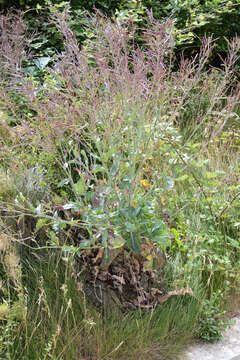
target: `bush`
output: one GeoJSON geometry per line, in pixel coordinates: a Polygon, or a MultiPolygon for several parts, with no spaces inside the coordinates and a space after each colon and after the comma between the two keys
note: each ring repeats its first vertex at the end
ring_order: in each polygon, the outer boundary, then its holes
{"type": "MultiPolygon", "coordinates": [[[[94,29],[80,50],[68,20],[68,8],[61,13],[52,8],[52,20],[64,42],[64,51],[48,60],[42,58],[31,65],[41,71],[29,72],[29,47],[33,41],[25,35],[25,25],[22,14],[9,15],[1,17],[0,97],[3,119],[1,126],[3,132],[1,152],[1,182],[0,205],[4,232],[7,228],[19,246],[19,254],[25,270],[25,295],[31,300],[34,311],[38,309],[34,324],[29,320],[22,325],[26,332],[33,326],[37,334],[42,334],[41,342],[42,356],[63,356],[66,328],[68,343],[72,333],[89,334],[95,346],[91,348],[84,342],[71,356],[103,356],[126,357],[126,348],[118,339],[118,333],[111,344],[99,348],[99,334],[103,331],[105,337],[114,325],[104,327],[106,305],[118,306],[123,313],[130,308],[153,311],[156,327],[149,326],[147,335],[155,333],[154,341],[148,343],[142,331],[146,324],[145,314],[139,334],[149,357],[155,358],[146,349],[172,330],[183,328],[187,338],[191,337],[199,314],[198,335],[211,340],[221,330],[222,322],[211,324],[212,296],[216,296],[221,311],[222,299],[218,290],[224,288],[226,296],[239,282],[239,222],[239,208],[237,200],[239,195],[239,132],[237,120],[239,116],[239,86],[232,84],[239,46],[237,37],[229,46],[229,53],[223,69],[204,70],[213,46],[211,39],[204,39],[199,56],[191,60],[182,58],[179,70],[173,69],[174,49],[174,26],[170,20],[160,24],[150,16],[148,26],[143,32],[144,45],[141,49],[134,41],[136,29],[133,22],[113,21],[99,14],[88,18],[88,29],[94,29]],[[70,305],[78,295],[62,297],[67,281],[78,288],[82,312],[79,316],[80,330],[76,325],[76,312],[70,305]],[[172,303],[197,315],[192,320],[187,316],[175,321],[171,315],[172,303]],[[157,329],[165,304],[172,324],[168,331],[166,321],[159,334],[157,329]],[[36,306],[35,295],[29,289],[41,287],[44,313],[36,306]],[[52,274],[56,282],[57,308],[49,285],[52,274]],[[38,264],[47,264],[50,255],[52,268],[44,274],[45,267],[38,269],[38,264]],[[32,286],[27,275],[31,268],[34,274],[32,286]],[[204,313],[208,314],[207,327],[203,330],[204,313]],[[35,328],[41,319],[43,327],[35,328]],[[103,317],[98,316],[99,306],[103,317]],[[92,316],[88,313],[95,306],[92,316]],[[203,304],[204,312],[199,313],[203,304]]],[[[11,354],[34,354],[34,340],[18,337],[16,332],[11,354]]],[[[133,314],[133,329],[138,324],[133,314]]],[[[164,349],[157,347],[157,356],[164,349]]]]}

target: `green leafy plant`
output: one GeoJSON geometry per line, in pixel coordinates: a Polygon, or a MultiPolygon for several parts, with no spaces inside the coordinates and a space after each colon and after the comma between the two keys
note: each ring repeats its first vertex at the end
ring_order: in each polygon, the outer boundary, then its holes
{"type": "Polygon", "coordinates": [[[199,324],[196,330],[196,335],[205,341],[210,342],[214,342],[222,339],[222,331],[226,329],[231,323],[231,320],[226,319],[225,315],[225,311],[221,309],[223,297],[220,291],[216,293],[212,294],[210,300],[205,300],[202,308],[199,320],[199,324]]]}
{"type": "MultiPolygon", "coordinates": [[[[0,99],[3,115],[0,155],[0,194],[1,232],[10,234],[21,264],[22,283],[21,290],[27,305],[26,318],[13,328],[3,320],[3,327],[11,332],[13,340],[8,349],[11,358],[90,358],[135,359],[146,355],[150,358],[174,354],[181,342],[179,335],[186,341],[196,335],[207,340],[216,339],[220,333],[224,299],[239,282],[239,133],[238,129],[239,89],[233,81],[240,41],[235,39],[229,48],[229,55],[223,68],[204,70],[213,49],[212,39],[204,39],[199,56],[191,60],[183,58],[178,68],[173,67],[175,40],[175,25],[171,19],[159,24],[150,14],[146,28],[141,29],[142,48],[135,41],[136,29],[131,17],[110,19],[98,13],[90,17],[85,29],[88,39],[80,49],[71,23],[72,19],[69,7],[60,12],[54,7],[51,11],[54,30],[63,41],[63,50],[61,54],[46,55],[43,45],[40,56],[29,57],[29,48],[36,43],[27,37],[22,14],[1,16],[0,99]],[[34,66],[34,74],[26,72],[29,64],[34,66]],[[170,339],[166,348],[166,337],[170,339]]],[[[11,277],[4,272],[4,296],[9,312],[16,301],[16,289],[7,287],[11,277]]]]}

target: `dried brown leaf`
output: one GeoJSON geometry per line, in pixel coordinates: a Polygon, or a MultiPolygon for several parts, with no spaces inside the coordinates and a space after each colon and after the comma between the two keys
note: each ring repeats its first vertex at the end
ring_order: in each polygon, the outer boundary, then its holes
{"type": "Polygon", "coordinates": [[[178,295],[183,296],[187,294],[193,297],[194,297],[194,295],[192,290],[188,285],[187,288],[182,288],[178,290],[179,289],[172,291],[171,291],[167,294],[162,297],[159,301],[161,302],[159,303],[163,303],[167,301],[170,297],[175,295],[180,296],[178,295]]]}
{"type": "Polygon", "coordinates": [[[138,273],[140,272],[140,266],[139,261],[135,258],[133,257],[132,259],[135,272],[138,273]]]}
{"type": "Polygon", "coordinates": [[[154,296],[162,295],[164,293],[159,289],[155,288],[151,288],[151,295],[154,296]]]}
{"type": "Polygon", "coordinates": [[[97,255],[93,260],[94,263],[96,263],[100,260],[101,262],[104,256],[105,250],[106,249],[99,249],[97,255]]]}
{"type": "Polygon", "coordinates": [[[100,271],[98,275],[98,279],[102,281],[107,281],[108,277],[108,272],[106,271],[100,271]]]}
{"type": "Polygon", "coordinates": [[[125,280],[124,280],[123,276],[120,277],[116,275],[112,275],[112,278],[117,280],[120,284],[124,285],[125,284],[125,280]]]}

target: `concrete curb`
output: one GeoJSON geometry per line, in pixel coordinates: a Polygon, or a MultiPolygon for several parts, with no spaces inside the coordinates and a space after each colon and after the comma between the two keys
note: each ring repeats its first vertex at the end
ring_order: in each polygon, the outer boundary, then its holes
{"type": "Polygon", "coordinates": [[[234,318],[235,324],[230,328],[223,333],[223,339],[220,341],[213,344],[199,343],[195,345],[190,346],[180,359],[181,360],[217,360],[240,360],[240,315],[239,317],[234,318]]]}

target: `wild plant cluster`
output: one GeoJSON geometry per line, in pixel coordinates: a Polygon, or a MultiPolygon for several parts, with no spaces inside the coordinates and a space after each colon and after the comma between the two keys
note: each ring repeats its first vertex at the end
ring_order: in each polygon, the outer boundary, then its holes
{"type": "Polygon", "coordinates": [[[211,38],[203,38],[200,52],[189,59],[182,58],[176,63],[174,51],[174,24],[169,19],[159,24],[150,14],[147,27],[140,31],[141,42],[135,42],[137,30],[133,21],[110,20],[99,13],[86,19],[92,35],[80,48],[68,21],[68,9],[59,13],[52,7],[50,23],[55,25],[63,41],[64,51],[53,56],[35,58],[30,50],[36,34],[29,34],[22,12],[0,15],[0,197],[1,225],[0,246],[1,265],[0,302],[0,355],[7,359],[132,359],[158,359],[160,355],[176,357],[177,350],[194,336],[210,341],[218,340],[225,325],[226,299],[239,291],[240,248],[239,237],[240,218],[239,145],[240,88],[235,71],[240,49],[240,41],[237,37],[228,43],[229,53],[219,69],[208,66],[215,41],[211,38]]]}

